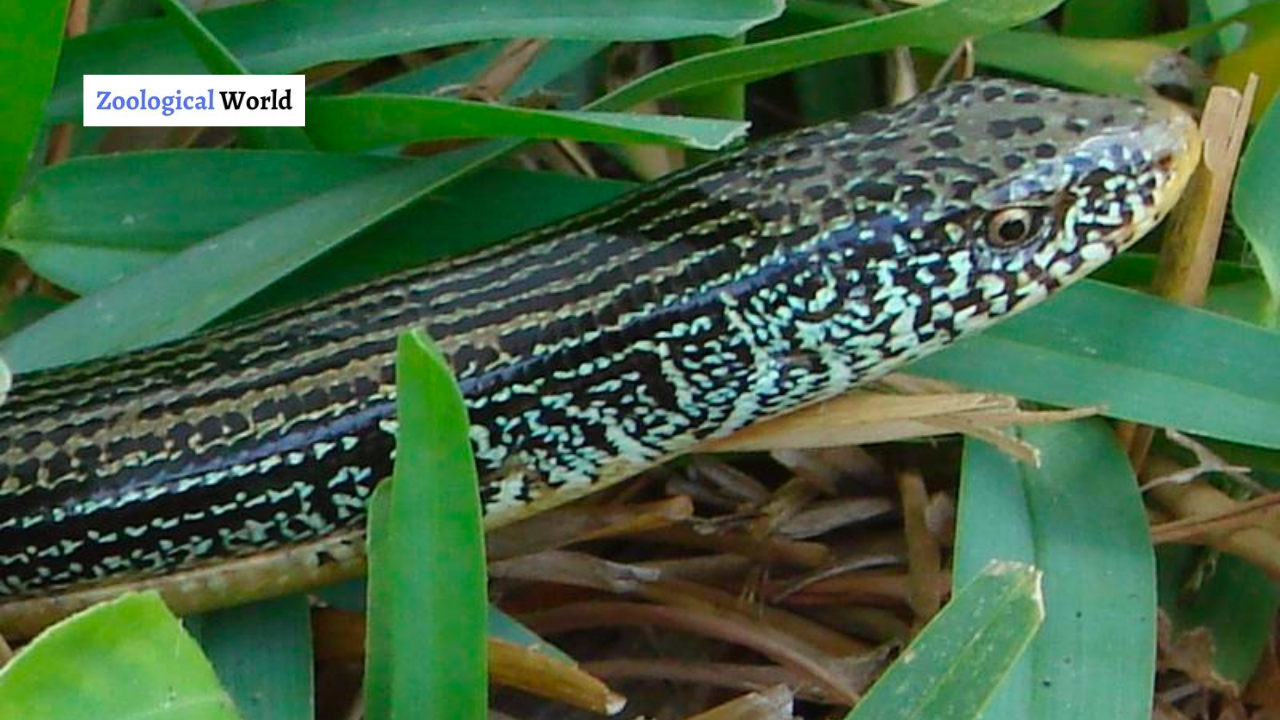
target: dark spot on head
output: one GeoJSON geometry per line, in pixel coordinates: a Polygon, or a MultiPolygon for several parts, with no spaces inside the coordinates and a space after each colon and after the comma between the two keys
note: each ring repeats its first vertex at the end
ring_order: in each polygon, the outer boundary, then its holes
{"type": "Polygon", "coordinates": [[[1011,153],[1002,157],[1002,163],[1007,170],[1016,170],[1024,165],[1026,161],[1025,158],[1020,155],[1011,153]]]}
{"type": "MultiPolygon", "coordinates": [[[[74,453],[76,459],[82,467],[89,467],[97,464],[100,459],[102,454],[101,449],[97,446],[88,445],[77,448],[74,453]]],[[[0,466],[0,470],[2,470],[3,466],[0,466]]]]}
{"type": "Polygon", "coordinates": [[[828,186],[824,185],[812,185],[805,188],[803,192],[806,198],[812,201],[818,201],[828,196],[829,190],[828,186]]]}
{"type": "Polygon", "coordinates": [[[28,478],[35,477],[39,470],[40,465],[39,461],[34,458],[27,458],[14,467],[13,471],[13,475],[20,477],[26,477],[28,478]]]}
{"type": "Polygon", "coordinates": [[[40,432],[34,431],[29,431],[17,439],[16,445],[19,450],[25,453],[33,452],[37,446],[41,443],[43,436],[40,432]]]}
{"type": "Polygon", "coordinates": [[[1013,101],[1018,104],[1032,104],[1040,101],[1041,97],[1038,93],[1027,90],[1017,92],[1013,96],[1013,101]]]}
{"type": "MultiPolygon", "coordinates": [[[[203,441],[207,441],[221,437],[223,430],[223,424],[220,417],[211,416],[203,419],[198,423],[197,428],[203,441]]],[[[324,405],[317,403],[317,408],[324,405]]]]}
{"type": "Polygon", "coordinates": [[[873,175],[884,175],[894,170],[896,163],[892,160],[886,157],[881,156],[873,158],[870,164],[870,170],[873,175]]]}
{"type": "Polygon", "coordinates": [[[824,222],[829,222],[834,219],[843,215],[847,212],[845,205],[835,198],[829,198],[821,204],[821,214],[824,222]]]}
{"type": "Polygon", "coordinates": [[[847,173],[855,173],[859,168],[859,164],[856,157],[852,155],[844,155],[838,158],[838,166],[847,173]]]}
{"type": "Polygon", "coordinates": [[[1100,123],[1104,125],[1110,125],[1114,123],[1116,119],[1114,114],[1109,113],[1100,118],[1100,123]]]}
{"type": "Polygon", "coordinates": [[[881,132],[889,127],[889,121],[879,115],[873,114],[864,114],[852,120],[850,124],[850,129],[856,133],[869,134],[873,134],[881,132]]]}
{"type": "Polygon", "coordinates": [[[1041,118],[1034,116],[1029,116],[1018,119],[1015,123],[1019,130],[1025,133],[1030,134],[1038,133],[1045,128],[1045,124],[1041,118]]]}
{"type": "Polygon", "coordinates": [[[1043,159],[1055,157],[1057,150],[1055,146],[1049,143],[1041,143],[1036,145],[1033,152],[1034,152],[1035,157],[1043,159]]]}
{"type": "Polygon", "coordinates": [[[967,201],[971,199],[973,193],[976,188],[976,184],[968,180],[959,180],[951,184],[950,193],[956,200],[963,201],[967,201]]]}
{"type": "Polygon", "coordinates": [[[812,149],[807,146],[799,146],[787,150],[784,155],[784,158],[789,161],[797,161],[804,160],[810,157],[813,153],[812,149]]]}
{"type": "Polygon", "coordinates": [[[923,205],[931,203],[934,197],[932,192],[919,186],[915,186],[904,190],[901,195],[902,201],[912,206],[923,205]]]}
{"type": "Polygon", "coordinates": [[[921,154],[926,152],[930,149],[927,145],[923,144],[919,144],[912,147],[910,151],[914,154],[921,154]]]}
{"type": "Polygon", "coordinates": [[[786,207],[784,203],[775,201],[767,204],[761,205],[755,208],[755,212],[759,218],[765,221],[777,221],[786,218],[786,207]]]}
{"type": "Polygon", "coordinates": [[[1087,130],[1088,124],[1086,120],[1079,118],[1071,118],[1064,123],[1064,128],[1070,132],[1077,134],[1081,134],[1087,130]]]}
{"type": "Polygon", "coordinates": [[[988,125],[988,133],[993,137],[997,139],[1007,139],[1012,137],[1015,133],[1015,126],[1012,122],[1005,120],[993,120],[988,125]]]}
{"type": "Polygon", "coordinates": [[[929,139],[930,143],[939,149],[945,150],[958,148],[961,144],[959,137],[949,130],[932,134],[929,139]]]}
{"type": "Polygon", "coordinates": [[[995,86],[989,86],[984,88],[982,94],[983,99],[987,101],[993,101],[1006,95],[1006,91],[1003,87],[995,86]]]}
{"type": "Polygon", "coordinates": [[[940,110],[938,106],[933,104],[930,104],[923,107],[918,113],[916,119],[917,122],[926,123],[932,122],[940,116],[940,110]]]}
{"type": "Polygon", "coordinates": [[[865,198],[872,201],[885,202],[889,202],[893,200],[895,192],[894,186],[887,183],[870,181],[856,184],[849,191],[852,196],[865,198]]]}

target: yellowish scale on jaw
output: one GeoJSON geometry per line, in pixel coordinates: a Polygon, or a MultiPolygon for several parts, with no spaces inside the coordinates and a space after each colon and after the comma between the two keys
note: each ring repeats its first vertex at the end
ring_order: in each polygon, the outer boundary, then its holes
{"type": "Polygon", "coordinates": [[[1195,171],[1200,164],[1203,140],[1197,123],[1183,107],[1171,101],[1160,98],[1152,98],[1149,102],[1162,113],[1167,115],[1168,133],[1177,135],[1185,139],[1182,150],[1172,155],[1171,179],[1167,185],[1167,191],[1161,194],[1155,207],[1154,217],[1157,218],[1150,226],[1139,229],[1136,234],[1142,235],[1167,215],[1177,203],[1195,171]]]}

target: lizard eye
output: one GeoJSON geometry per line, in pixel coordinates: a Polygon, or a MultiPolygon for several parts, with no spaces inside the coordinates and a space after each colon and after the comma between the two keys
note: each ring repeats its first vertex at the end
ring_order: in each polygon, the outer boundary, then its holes
{"type": "Polygon", "coordinates": [[[991,245],[1001,248],[1010,248],[1018,246],[1038,236],[1044,213],[1025,207],[1010,207],[995,212],[989,216],[986,229],[986,238],[991,245]]]}

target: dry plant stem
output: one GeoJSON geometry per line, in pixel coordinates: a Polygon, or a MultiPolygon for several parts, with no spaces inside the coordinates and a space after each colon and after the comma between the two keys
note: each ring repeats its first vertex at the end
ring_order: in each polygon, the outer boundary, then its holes
{"type": "Polygon", "coordinates": [[[1267,494],[1268,490],[1260,484],[1248,477],[1249,468],[1231,465],[1217,455],[1208,447],[1173,429],[1165,429],[1166,437],[1178,445],[1192,452],[1196,459],[1196,465],[1178,471],[1168,475],[1162,475],[1146,481],[1142,486],[1144,491],[1159,484],[1172,483],[1184,483],[1192,481],[1201,476],[1212,473],[1221,473],[1257,495],[1267,494]]]}
{"type": "Polygon", "coordinates": [[[640,679],[676,683],[698,683],[732,690],[751,691],[764,689],[781,683],[795,689],[797,698],[834,705],[837,701],[827,695],[819,688],[805,684],[795,673],[781,667],[722,663],[699,663],[644,659],[612,659],[583,663],[582,668],[593,675],[606,680],[640,679]]]}
{"type": "Polygon", "coordinates": [[[697,608],[734,614],[748,621],[757,621],[802,640],[829,654],[841,657],[869,652],[869,646],[801,616],[782,609],[747,602],[741,598],[719,589],[673,578],[665,578],[656,582],[640,586],[637,594],[646,599],[671,605],[697,608]]]}
{"type": "MultiPolygon", "coordinates": [[[[889,89],[889,96],[890,104],[897,104],[907,101],[919,94],[919,85],[911,52],[909,48],[900,46],[893,49],[889,58],[889,62],[885,68],[889,89]]],[[[874,12],[880,15],[886,15],[892,12],[891,8],[881,0],[867,0],[867,6],[874,12]]]]}
{"type": "Polygon", "coordinates": [[[1039,468],[1041,460],[1039,450],[1029,443],[1009,434],[997,427],[987,426],[962,416],[954,416],[947,418],[938,418],[931,423],[949,433],[963,434],[982,440],[992,445],[1005,454],[1021,462],[1039,468]]]}
{"type": "Polygon", "coordinates": [[[527,614],[520,619],[539,635],[551,635],[574,630],[602,627],[658,627],[689,632],[749,648],[806,677],[845,703],[851,704],[857,700],[859,694],[842,676],[830,670],[836,659],[796,639],[758,623],[746,622],[737,617],[727,618],[713,612],[688,608],[665,607],[628,602],[582,602],[527,614]]]}
{"type": "MultiPolygon", "coordinates": [[[[495,684],[521,689],[541,697],[556,700],[602,714],[614,714],[624,701],[601,682],[580,669],[546,654],[490,637],[487,644],[489,674],[495,684]]],[[[363,614],[323,608],[313,614],[314,653],[317,660],[324,662],[362,660],[365,655],[366,618],[363,614]]]]}
{"type": "MultiPolygon", "coordinates": [[[[798,606],[865,603],[886,605],[905,604],[910,592],[910,582],[906,573],[870,571],[850,573],[817,581],[800,590],[786,596],[786,604],[798,606]]],[[[937,592],[945,593],[949,587],[949,578],[946,574],[939,576],[937,592]]],[[[773,600],[775,596],[771,594],[769,598],[773,600]]]]}
{"type": "Polygon", "coordinates": [[[854,390],[831,400],[755,425],[724,438],[708,441],[697,448],[696,452],[729,452],[824,448],[877,443],[960,433],[973,435],[989,442],[1016,459],[1035,463],[1035,449],[1001,430],[1010,425],[1059,422],[1097,414],[1097,408],[1082,408],[1065,411],[1032,412],[1020,410],[1011,396],[982,393],[957,393],[924,384],[899,385],[907,376],[892,376],[893,384],[883,383],[903,392],[895,393],[854,390]]]}
{"type": "MultiPolygon", "coordinates": [[[[652,44],[637,43],[617,45],[613,48],[606,77],[606,90],[613,91],[642,75],[657,69],[659,63],[652,44]]],[[[627,158],[632,169],[641,180],[651,180],[685,167],[685,156],[682,148],[659,145],[643,145],[625,144],[619,150],[627,158]]],[[[645,114],[662,114],[662,108],[659,102],[650,100],[625,109],[630,112],[645,114]]]]}
{"type": "Polygon", "coordinates": [[[794,694],[786,685],[778,685],[771,688],[739,697],[691,717],[687,720],[789,720],[792,716],[792,709],[794,694]]]}
{"type": "Polygon", "coordinates": [[[941,605],[942,597],[940,578],[945,578],[942,568],[941,550],[938,542],[928,528],[925,515],[929,500],[927,490],[919,473],[905,472],[898,475],[898,482],[901,499],[907,548],[909,589],[908,602],[915,616],[917,624],[921,626],[936,614],[941,605]]]}
{"type": "Polygon", "coordinates": [[[690,520],[693,516],[693,506],[688,497],[675,497],[653,502],[622,505],[573,504],[531,517],[518,523],[490,531],[486,536],[487,556],[490,560],[501,560],[558,548],[577,543],[659,529],[690,520]]]}
{"type": "Polygon", "coordinates": [[[881,607],[861,606],[812,606],[805,609],[806,615],[822,622],[828,626],[850,635],[866,638],[870,641],[877,643],[882,654],[890,649],[890,645],[900,645],[911,637],[911,628],[895,610],[881,607]]]}
{"type": "Polygon", "coordinates": [[[755,561],[733,554],[712,554],[699,556],[657,560],[637,563],[638,566],[659,570],[666,579],[681,579],[693,582],[723,584],[739,580],[756,565],[755,561]]]}
{"type": "MultiPolygon", "coordinates": [[[[1166,485],[1154,487],[1148,495],[1179,518],[1210,517],[1232,514],[1240,504],[1206,483],[1194,482],[1182,485],[1166,485]]],[[[1275,579],[1280,579],[1280,539],[1266,530],[1251,525],[1231,532],[1216,533],[1204,538],[1203,542],[1213,548],[1239,556],[1251,562],[1275,579]]],[[[1152,472],[1166,472],[1177,468],[1174,464],[1161,458],[1152,458],[1149,464],[1152,472]]]]}
{"type": "Polygon", "coordinates": [[[735,531],[723,531],[706,534],[700,533],[687,526],[674,526],[669,528],[637,534],[633,537],[648,541],[688,548],[732,553],[763,562],[776,562],[808,568],[820,567],[830,560],[830,554],[826,546],[817,543],[785,540],[777,538],[759,539],[748,534],[735,531]]]}
{"type": "Polygon", "coordinates": [[[336,61],[322,64],[305,70],[306,85],[309,87],[335,79],[351,73],[370,64],[371,61],[363,60],[356,61],[336,61]]]}
{"type": "MultiPolygon", "coordinates": [[[[1224,505],[1219,511],[1207,515],[1199,514],[1160,524],[1152,528],[1152,540],[1157,543],[1173,542],[1186,543],[1201,543],[1210,541],[1214,537],[1252,527],[1264,531],[1280,517],[1280,493],[1270,493],[1244,502],[1236,502],[1225,495],[1221,495],[1232,503],[1228,506],[1224,505]]],[[[1216,495],[1206,495],[1201,496],[1216,499],[1216,495]]]]}
{"type": "Polygon", "coordinates": [[[555,700],[602,715],[615,715],[625,707],[625,698],[613,692],[607,685],[586,672],[552,656],[502,640],[490,639],[487,644],[490,679],[497,685],[519,689],[541,697],[555,700]]]}
{"type": "Polygon", "coordinates": [[[897,508],[888,498],[878,497],[846,497],[830,500],[820,501],[803,510],[777,528],[778,535],[792,539],[802,540],[820,536],[839,528],[887,516],[897,508]]]}
{"type": "Polygon", "coordinates": [[[785,482],[774,494],[773,498],[761,508],[758,518],[750,524],[749,533],[762,542],[766,542],[776,534],[776,529],[797,515],[813,500],[823,493],[834,489],[822,478],[800,468],[793,468],[795,476],[785,482]]]}
{"type": "Polygon", "coordinates": [[[832,655],[843,656],[866,652],[870,648],[858,642],[785,610],[752,604],[737,596],[719,589],[673,578],[664,580],[656,569],[613,562],[585,554],[560,551],[552,551],[490,564],[490,577],[507,580],[520,580],[528,582],[547,582],[623,595],[634,595],[665,604],[736,616],[746,622],[759,622],[801,639],[832,655]]]}
{"type": "MultiPolygon", "coordinates": [[[[67,123],[59,123],[51,129],[45,156],[46,165],[50,165],[63,161],[70,155],[74,126],[67,123]]],[[[65,24],[65,37],[74,37],[82,34],[87,31],[88,27],[90,5],[88,0],[71,0],[65,24]]]]}
{"type": "Polygon", "coordinates": [[[960,68],[959,79],[970,79],[974,75],[976,62],[974,46],[972,37],[967,37],[960,41],[947,57],[936,73],[930,85],[931,90],[949,82],[952,73],[958,65],[960,68]]]}
{"type": "Polygon", "coordinates": [[[553,169],[570,172],[589,178],[598,178],[599,174],[594,167],[589,157],[581,144],[575,141],[563,139],[558,139],[549,143],[548,147],[553,151],[550,156],[553,169]]]}
{"type": "Polygon", "coordinates": [[[508,42],[497,55],[460,94],[463,98],[480,99],[486,102],[494,102],[499,98],[520,78],[546,46],[548,41],[539,39],[515,39],[508,42]]]}
{"type": "MultiPolygon", "coordinates": [[[[1250,111],[1257,86],[1257,76],[1251,76],[1243,95],[1231,88],[1220,86],[1211,89],[1201,121],[1201,132],[1204,139],[1202,161],[1176,211],[1163,243],[1153,281],[1153,290],[1161,296],[1182,305],[1199,306],[1204,302],[1218,248],[1232,182],[1248,126],[1250,111]]],[[[1123,423],[1117,427],[1117,433],[1126,447],[1133,467],[1140,475],[1151,444],[1153,432],[1149,427],[1123,423]]]]}
{"type": "Polygon", "coordinates": [[[842,559],[838,562],[826,566],[814,572],[790,579],[777,590],[770,595],[770,601],[774,603],[784,602],[789,597],[819,582],[857,571],[873,568],[901,565],[904,558],[895,554],[880,554],[870,553],[842,559]]]}
{"type": "Polygon", "coordinates": [[[770,489],[751,474],[712,457],[704,456],[694,456],[690,463],[691,469],[695,472],[700,484],[709,484],[717,491],[729,497],[735,507],[744,504],[758,505],[768,501],[771,494],[770,489]]]}
{"type": "Polygon", "coordinates": [[[496,562],[489,564],[489,577],[497,579],[520,580],[528,582],[553,582],[559,584],[593,589],[616,594],[630,594],[638,591],[647,584],[658,580],[660,574],[656,570],[613,562],[587,554],[555,550],[496,562]]]}

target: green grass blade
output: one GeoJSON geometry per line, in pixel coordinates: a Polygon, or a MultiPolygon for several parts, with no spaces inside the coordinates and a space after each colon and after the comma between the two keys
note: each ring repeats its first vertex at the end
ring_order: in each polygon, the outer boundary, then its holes
{"type": "Polygon", "coordinates": [[[1040,572],[1028,564],[996,562],[961,588],[847,716],[848,720],[967,720],[979,717],[1000,683],[1031,641],[1045,616],[1040,591],[1040,572]]]}
{"type": "Polygon", "coordinates": [[[30,153],[41,124],[59,60],[67,2],[14,2],[0,3],[0,78],[0,106],[3,110],[4,121],[0,126],[0,220],[25,173],[30,153]]]}
{"type": "Polygon", "coordinates": [[[319,153],[187,150],[93,156],[60,162],[40,173],[8,217],[0,244],[17,253],[39,274],[79,294],[94,292],[154,264],[199,241],[288,206],[393,169],[409,167],[413,160],[319,153]],[[220,178],[217,188],[209,187],[209,178],[220,178]]]}
{"type": "Polygon", "coordinates": [[[477,478],[469,440],[469,425],[463,401],[446,359],[423,334],[401,336],[397,361],[398,422],[395,467],[389,491],[379,490],[385,499],[371,519],[369,557],[369,650],[367,686],[368,717],[372,720],[414,717],[441,717],[478,720],[487,717],[487,672],[485,640],[488,620],[483,531],[477,478]]]}
{"type": "Polygon", "coordinates": [[[657,143],[715,150],[744,137],[748,125],[744,122],[661,115],[540,110],[452,99],[404,95],[362,94],[353,96],[311,99],[307,106],[307,132],[318,145],[329,150],[350,151],[392,146],[414,141],[447,138],[480,138],[513,137],[536,139],[562,138],[601,143],[657,143]]]}
{"type": "Polygon", "coordinates": [[[993,560],[1033,561],[1043,572],[1046,621],[1019,668],[1002,689],[985,718],[1001,718],[1109,718],[1117,720],[1146,720],[1149,716],[1155,665],[1155,569],[1147,522],[1138,488],[1128,463],[1108,425],[1096,419],[1027,429],[1022,436],[1042,452],[1042,467],[1034,468],[1016,463],[979,441],[966,441],[958,519],[954,576],[957,583],[965,582],[993,560]]]}
{"type": "Polygon", "coordinates": [[[372,605],[387,606],[394,601],[400,585],[402,572],[387,560],[396,556],[390,531],[390,505],[392,481],[380,482],[372,494],[367,511],[367,536],[366,553],[371,560],[366,580],[367,599],[363,602],[366,610],[366,651],[364,680],[365,718],[369,720],[389,720],[392,716],[391,708],[395,671],[399,665],[394,662],[394,638],[397,632],[397,620],[389,608],[379,607],[375,613],[367,610],[372,605]]]}
{"type": "MultiPolygon", "coordinates": [[[[159,0],[170,20],[175,24],[194,50],[209,73],[219,75],[246,75],[251,74],[226,46],[198,20],[194,12],[179,0],[159,0]]],[[[257,127],[247,126],[239,129],[240,135],[248,147],[304,149],[311,147],[308,137],[300,128],[288,127],[257,127]]]]}
{"type": "MultiPolygon", "coordinates": [[[[79,294],[94,292],[168,258],[203,239],[305,199],[415,162],[407,159],[321,153],[242,151],[178,151],[122,154],[69,160],[40,173],[11,215],[0,245],[16,252],[41,275],[79,294]],[[220,178],[217,190],[208,188],[208,177],[220,178]]],[[[367,230],[266,291],[267,304],[278,305],[478,247],[606,201],[632,187],[629,183],[594,180],[557,173],[534,173],[492,169],[460,180],[445,193],[438,193],[367,230]],[[519,206],[520,212],[492,213],[487,208],[519,206]]]]}
{"type": "Polygon", "coordinates": [[[1070,0],[1063,6],[1063,32],[1068,35],[1083,37],[1124,37],[1138,35],[1149,32],[1155,19],[1156,3],[1152,0],[1070,0]]]}
{"type": "MultiPolygon", "coordinates": [[[[746,108],[745,88],[740,85],[729,85],[710,90],[704,93],[690,93],[681,98],[682,111],[689,115],[703,117],[712,117],[741,120],[745,118],[746,108]]],[[[745,35],[731,38],[695,37],[672,42],[672,52],[677,61],[693,58],[708,53],[744,47],[746,43],[745,35]]]]}
{"type": "Polygon", "coordinates": [[[246,720],[310,720],[314,715],[314,660],[312,651],[309,598],[303,594],[299,594],[216,611],[185,619],[187,626],[198,639],[223,685],[246,720]]]}
{"type": "Polygon", "coordinates": [[[236,720],[238,716],[198,646],[155,593],[130,594],[96,606],[56,625],[37,638],[0,671],[0,718],[32,720],[236,720]]]}
{"type": "Polygon", "coordinates": [[[1280,195],[1280,168],[1275,160],[1280,156],[1280,103],[1274,97],[1254,131],[1241,159],[1232,197],[1235,220],[1244,230],[1250,246],[1257,258],[1272,295],[1272,308],[1280,297],[1280,204],[1275,201],[1280,195]]]}
{"type": "Polygon", "coordinates": [[[1169,427],[1240,443],[1280,449],[1280,375],[1274,372],[1275,358],[1280,356],[1280,334],[1207,312],[1178,306],[1152,296],[1087,280],[1054,296],[1038,307],[911,365],[910,371],[977,389],[1005,393],[1060,406],[1102,406],[1107,415],[1161,427],[1169,427]]]}
{"type": "Polygon", "coordinates": [[[632,82],[593,107],[602,110],[625,110],[643,101],[730,84],[748,83],[814,64],[858,54],[876,52],[900,46],[916,47],[939,43],[951,45],[968,36],[981,35],[1032,20],[1052,10],[1062,0],[941,0],[932,4],[835,27],[706,54],[672,64],[632,82]]]}
{"type": "Polygon", "coordinates": [[[0,352],[17,373],[123,351],[180,337],[215,319],[255,292],[349,237],[426,194],[449,179],[481,165],[506,148],[479,146],[395,169],[298,202],[205,240],[168,260],[54,312],[0,344],[0,352]]]}
{"type": "MultiPolygon", "coordinates": [[[[201,20],[251,72],[266,74],[287,73],[332,61],[373,58],[426,48],[488,39],[529,37],[613,41],[642,41],[706,35],[732,36],[778,16],[783,7],[779,0],[650,0],[640,3],[618,0],[488,0],[479,14],[474,4],[443,0],[275,0],[202,13],[201,20]]],[[[200,60],[174,27],[163,21],[140,21],[71,39],[62,60],[49,112],[53,121],[79,118],[83,74],[191,74],[203,72],[200,60]]]]}

